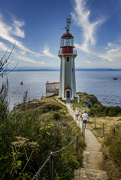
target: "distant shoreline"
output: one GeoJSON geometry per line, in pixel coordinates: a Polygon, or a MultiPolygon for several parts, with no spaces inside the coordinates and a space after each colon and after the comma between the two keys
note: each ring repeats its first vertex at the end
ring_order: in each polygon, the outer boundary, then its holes
{"type": "MultiPolygon", "coordinates": [[[[75,71],[121,71],[121,69],[116,69],[102,68],[94,68],[90,69],[86,68],[76,68],[75,71]]],[[[60,69],[17,69],[13,70],[13,72],[20,71],[60,71],[60,69]]]]}

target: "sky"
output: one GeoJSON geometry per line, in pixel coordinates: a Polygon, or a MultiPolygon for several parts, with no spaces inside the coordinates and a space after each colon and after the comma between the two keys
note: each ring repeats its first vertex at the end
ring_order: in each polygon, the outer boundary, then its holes
{"type": "Polygon", "coordinates": [[[71,16],[70,33],[74,36],[75,48],[78,55],[75,60],[75,68],[117,68],[121,69],[121,0],[0,0],[0,57],[2,58],[6,50],[7,50],[6,58],[12,48],[15,42],[14,50],[9,60],[11,61],[10,66],[13,67],[17,64],[17,68],[27,68],[52,69],[50,68],[59,69],[60,67],[60,60],[58,56],[58,51],[60,47],[60,42],[61,36],[67,31],[65,30],[66,24],[66,18],[71,16]]]}

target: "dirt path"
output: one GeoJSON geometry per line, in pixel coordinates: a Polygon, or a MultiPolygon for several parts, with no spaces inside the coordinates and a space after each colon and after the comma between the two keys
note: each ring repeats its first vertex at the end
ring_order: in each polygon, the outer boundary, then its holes
{"type": "MultiPolygon", "coordinates": [[[[83,161],[83,168],[82,168],[79,170],[75,171],[75,175],[74,180],[106,180],[108,179],[107,176],[106,172],[102,171],[101,166],[102,168],[103,163],[103,159],[102,148],[101,144],[100,144],[95,136],[88,127],[85,129],[85,136],[86,146],[87,144],[85,151],[83,153],[84,160],[83,161]]],[[[70,106],[70,104],[66,104],[66,105],[71,116],[75,119],[74,113],[70,106]]],[[[82,121],[78,120],[80,121],[76,121],[79,127],[82,129],[82,121]]]]}

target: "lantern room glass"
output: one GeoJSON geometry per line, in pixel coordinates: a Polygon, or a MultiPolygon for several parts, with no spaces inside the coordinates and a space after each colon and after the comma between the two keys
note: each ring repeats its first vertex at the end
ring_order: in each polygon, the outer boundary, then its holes
{"type": "Polygon", "coordinates": [[[69,38],[71,37],[67,38],[61,38],[61,40],[60,47],[69,46],[74,46],[74,38],[69,38]]]}

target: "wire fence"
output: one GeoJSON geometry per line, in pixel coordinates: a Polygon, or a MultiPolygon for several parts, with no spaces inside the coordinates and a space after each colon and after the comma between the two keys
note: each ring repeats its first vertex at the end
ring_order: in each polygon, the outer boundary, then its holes
{"type": "MultiPolygon", "coordinates": [[[[113,128],[113,134],[115,138],[115,132],[121,133],[121,131],[120,131],[114,126],[108,124],[100,121],[100,122],[102,125],[103,137],[105,136],[106,128],[106,126],[113,128]]],[[[97,128],[97,123],[98,119],[94,118],[94,128],[97,128]]]]}
{"type": "Polygon", "coordinates": [[[80,133],[81,134],[77,134],[75,138],[65,147],[57,151],[53,152],[50,153],[50,154],[43,164],[36,173],[31,180],[36,180],[38,176],[48,161],[50,160],[50,179],[53,180],[54,176],[53,178],[54,165],[53,167],[54,161],[53,163],[54,159],[53,158],[54,154],[60,153],[61,152],[68,148],[69,146],[75,142],[76,142],[76,151],[78,154],[78,136],[82,134],[80,133]]]}
{"type": "MultiPolygon", "coordinates": [[[[78,140],[78,136],[82,134],[83,134],[83,138],[85,134],[85,129],[84,127],[81,133],[80,131],[79,135],[78,133],[74,139],[72,139],[72,140],[67,146],[57,151],[53,152],[50,153],[48,157],[43,164],[36,173],[31,180],[37,180],[37,179],[43,168],[44,168],[48,161],[50,161],[50,173],[49,171],[50,180],[53,180],[54,176],[54,159],[53,157],[54,155],[63,151],[73,144],[75,141],[76,143],[76,151],[78,154],[78,147],[79,145],[78,140]]],[[[75,115],[73,111],[69,108],[67,107],[69,113],[73,118],[75,121],[76,121],[75,115]]],[[[80,122],[80,118],[77,122],[81,123],[80,122]]],[[[80,127],[80,124],[79,125],[78,123],[79,127],[80,127]]]]}

